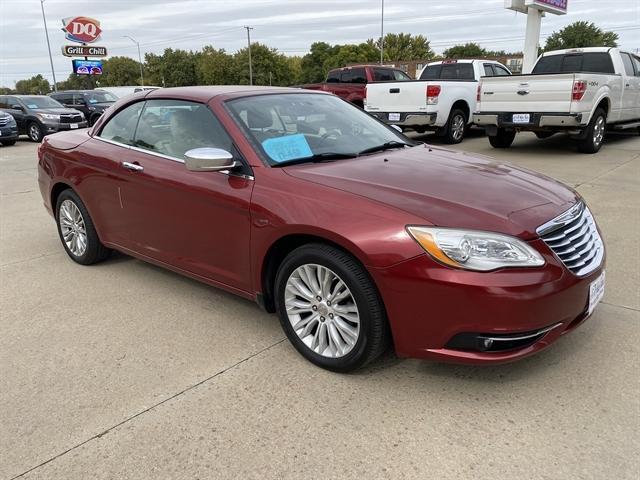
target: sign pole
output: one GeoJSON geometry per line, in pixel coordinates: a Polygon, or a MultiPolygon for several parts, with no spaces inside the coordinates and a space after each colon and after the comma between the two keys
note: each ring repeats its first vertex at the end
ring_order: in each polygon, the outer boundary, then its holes
{"type": "Polygon", "coordinates": [[[543,12],[536,8],[528,8],[527,18],[525,40],[525,44],[523,54],[523,65],[522,74],[528,74],[532,71],[538,56],[540,32],[543,12]]]}
{"type": "Polygon", "coordinates": [[[46,21],[46,18],[44,8],[44,0],[40,0],[41,4],[42,13],[45,30],[46,37],[51,68],[53,80],[54,87],[54,91],[57,92],[57,83],[55,75],[55,71],[53,63],[51,49],[46,21]]]}

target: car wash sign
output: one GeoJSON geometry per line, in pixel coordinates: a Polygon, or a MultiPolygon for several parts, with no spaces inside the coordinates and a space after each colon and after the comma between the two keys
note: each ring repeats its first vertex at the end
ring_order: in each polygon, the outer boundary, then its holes
{"type": "Polygon", "coordinates": [[[102,32],[99,21],[88,17],[70,17],[62,20],[63,27],[62,29],[65,33],[65,38],[70,41],[85,44],[94,42],[98,40],[102,32]]]}

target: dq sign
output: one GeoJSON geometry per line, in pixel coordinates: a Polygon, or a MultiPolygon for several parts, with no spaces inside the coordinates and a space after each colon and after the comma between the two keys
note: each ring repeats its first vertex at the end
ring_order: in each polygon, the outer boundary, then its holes
{"type": "Polygon", "coordinates": [[[70,17],[62,20],[63,26],[62,30],[65,32],[66,39],[78,43],[91,43],[97,41],[100,37],[102,31],[100,27],[100,22],[94,19],[87,17],[70,17]]]}

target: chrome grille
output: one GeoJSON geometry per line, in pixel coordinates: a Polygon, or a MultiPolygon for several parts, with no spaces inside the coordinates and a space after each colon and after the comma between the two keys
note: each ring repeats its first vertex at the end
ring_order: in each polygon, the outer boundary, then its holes
{"type": "Polygon", "coordinates": [[[604,245],[597,229],[595,221],[590,211],[583,202],[579,202],[570,209],[554,219],[538,228],[537,232],[543,240],[570,271],[579,276],[587,275],[600,266],[604,255],[604,245]]]}
{"type": "Polygon", "coordinates": [[[0,126],[5,126],[9,124],[9,117],[7,116],[3,116],[1,117],[0,118],[0,126]]]}
{"type": "Polygon", "coordinates": [[[82,116],[79,114],[62,114],[60,117],[60,122],[63,123],[78,123],[82,122],[82,116]]]}

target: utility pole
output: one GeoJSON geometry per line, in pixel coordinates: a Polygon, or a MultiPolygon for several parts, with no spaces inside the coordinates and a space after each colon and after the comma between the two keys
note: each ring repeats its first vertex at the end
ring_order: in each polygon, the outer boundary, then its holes
{"type": "Polygon", "coordinates": [[[48,34],[48,30],[46,22],[46,18],[44,8],[44,0],[40,0],[41,4],[42,13],[45,30],[46,37],[51,68],[52,75],[53,77],[54,91],[57,92],[57,84],[53,62],[52,57],[51,48],[48,34]]]}
{"type": "Polygon", "coordinates": [[[384,0],[381,0],[381,27],[380,48],[381,52],[380,55],[380,65],[383,65],[384,61],[384,0]]]}
{"type": "Polygon", "coordinates": [[[251,44],[250,31],[254,29],[253,28],[248,26],[243,27],[247,30],[248,49],[249,63],[249,85],[253,85],[252,61],[251,52],[251,44]]]}
{"type": "Polygon", "coordinates": [[[140,68],[141,82],[141,86],[144,87],[144,83],[143,64],[141,55],[140,44],[140,43],[130,36],[123,36],[123,38],[127,38],[137,45],[139,61],[140,68]]]}

